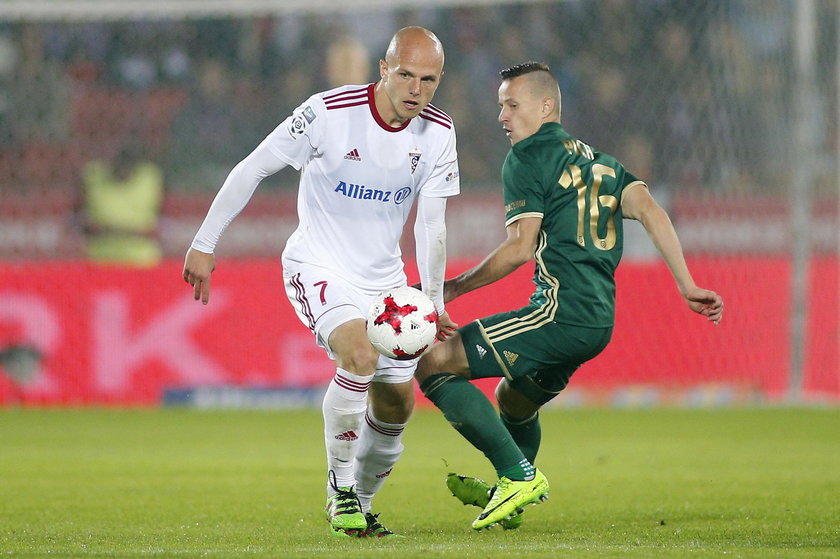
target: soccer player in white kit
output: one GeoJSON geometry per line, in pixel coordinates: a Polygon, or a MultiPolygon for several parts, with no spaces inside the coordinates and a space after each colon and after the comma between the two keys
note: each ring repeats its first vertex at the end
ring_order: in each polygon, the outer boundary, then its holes
{"type": "Polygon", "coordinates": [[[208,304],[211,273],[215,267],[214,248],[224,229],[245,206],[261,180],[289,165],[301,172],[298,199],[299,226],[288,240],[281,259],[286,292],[298,315],[337,365],[323,402],[328,472],[326,515],[334,535],[356,537],[379,537],[391,534],[371,511],[371,502],[402,453],[401,435],[414,406],[413,375],[417,361],[395,361],[378,354],[366,337],[365,317],[370,301],[382,291],[407,284],[398,242],[414,201],[418,205],[414,230],[422,289],[433,299],[440,313],[438,339],[447,338],[456,327],[443,308],[446,233],[444,218],[446,198],[460,192],[455,130],[450,116],[429,104],[443,76],[443,46],[433,33],[421,27],[407,27],[395,33],[379,66],[380,80],[373,84],[344,86],[310,96],[228,175],[186,255],[183,277],[194,289],[194,298],[208,304]]]}

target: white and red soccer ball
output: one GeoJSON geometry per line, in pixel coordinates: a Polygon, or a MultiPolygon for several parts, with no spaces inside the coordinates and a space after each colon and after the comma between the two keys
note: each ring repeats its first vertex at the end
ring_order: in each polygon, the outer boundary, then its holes
{"type": "Polygon", "coordinates": [[[382,354],[388,357],[400,360],[408,360],[421,356],[433,343],[437,334],[438,322],[438,314],[434,304],[429,297],[419,290],[406,286],[383,292],[370,306],[367,319],[367,335],[372,345],[382,354]]]}

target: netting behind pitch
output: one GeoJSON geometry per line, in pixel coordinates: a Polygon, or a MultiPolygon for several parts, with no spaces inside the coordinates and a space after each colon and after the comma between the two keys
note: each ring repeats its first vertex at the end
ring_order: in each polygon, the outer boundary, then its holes
{"type": "MultiPolygon", "coordinates": [[[[607,0],[444,5],[420,9],[397,1],[389,9],[360,7],[336,12],[329,2],[313,2],[305,9],[252,10],[249,2],[233,3],[228,11],[206,12],[199,1],[179,12],[146,13],[110,2],[86,15],[58,1],[52,12],[0,9],[0,301],[0,347],[40,347],[42,371],[18,382],[6,371],[6,390],[20,391],[22,399],[50,400],[44,385],[85,384],[92,368],[104,367],[93,300],[122,286],[113,269],[87,268],[90,228],[81,184],[90,163],[128,157],[153,163],[164,174],[165,194],[153,235],[165,255],[159,266],[176,268],[226,173],[308,95],[342,83],[366,83],[378,78],[378,62],[393,31],[407,24],[425,25],[436,32],[446,48],[446,73],[434,102],[455,119],[464,194],[448,205],[449,259],[454,265],[475,263],[504,239],[498,174],[509,145],[497,121],[498,70],[530,59],[549,63],[563,90],[563,124],[573,135],[626,163],[670,212],[698,281],[725,293],[728,305],[725,335],[696,329],[640,227],[629,227],[619,282],[620,312],[615,342],[603,360],[610,366],[591,374],[618,399],[660,401],[677,392],[697,400],[784,396],[795,382],[810,396],[836,398],[840,390],[838,356],[838,3],[832,0],[815,0],[810,14],[792,0],[686,2],[682,1],[607,0]],[[49,288],[65,264],[79,293],[64,293],[49,288]],[[71,331],[85,333],[78,352],[56,353],[71,331]],[[792,292],[794,268],[804,262],[807,283],[798,299],[792,292]],[[804,338],[791,324],[805,300],[804,338]],[[796,223],[797,200],[804,200],[808,210],[796,223]],[[56,321],[51,330],[37,326],[44,317],[56,321]],[[802,350],[802,363],[791,357],[802,350]]],[[[219,247],[220,257],[261,265],[276,258],[296,223],[294,202],[297,174],[287,171],[266,180],[249,206],[229,228],[219,247]]],[[[222,383],[232,367],[254,370],[231,375],[235,382],[286,382],[293,368],[274,338],[251,351],[271,355],[251,365],[219,364],[209,376],[190,379],[149,340],[149,357],[136,357],[124,379],[150,378],[138,400],[155,399],[159,386],[195,382],[222,383]]],[[[154,334],[155,304],[162,313],[177,295],[165,292],[132,315],[133,294],[125,295],[125,343],[154,334]]]]}

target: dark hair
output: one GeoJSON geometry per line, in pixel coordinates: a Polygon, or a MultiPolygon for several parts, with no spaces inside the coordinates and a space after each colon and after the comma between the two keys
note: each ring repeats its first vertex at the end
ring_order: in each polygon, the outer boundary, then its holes
{"type": "Polygon", "coordinates": [[[500,71],[499,73],[503,80],[509,80],[528,73],[540,71],[550,72],[550,68],[547,64],[540,62],[531,61],[515,65],[500,71]]]}

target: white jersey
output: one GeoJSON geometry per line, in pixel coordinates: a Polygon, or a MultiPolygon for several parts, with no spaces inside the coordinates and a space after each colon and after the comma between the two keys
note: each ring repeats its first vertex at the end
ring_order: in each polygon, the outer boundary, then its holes
{"type": "Polygon", "coordinates": [[[417,116],[396,129],[386,124],[377,112],[374,101],[374,84],[341,87],[314,95],[301,105],[265,139],[264,143],[277,158],[301,171],[298,201],[299,226],[288,240],[283,255],[283,265],[287,275],[297,261],[328,268],[355,285],[369,289],[383,290],[405,282],[399,241],[416,196],[445,197],[459,194],[459,180],[455,132],[451,117],[430,104],[417,116]]]}

